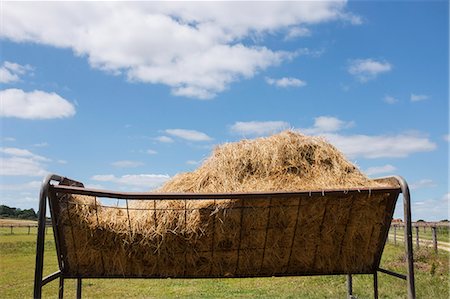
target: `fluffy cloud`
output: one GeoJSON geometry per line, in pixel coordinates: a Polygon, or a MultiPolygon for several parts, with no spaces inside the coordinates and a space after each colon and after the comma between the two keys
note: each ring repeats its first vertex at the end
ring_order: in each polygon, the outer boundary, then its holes
{"type": "Polygon", "coordinates": [[[429,140],[429,138],[421,134],[407,132],[394,135],[344,135],[339,132],[344,129],[352,127],[356,124],[352,121],[343,121],[338,118],[329,116],[320,116],[315,118],[313,127],[297,129],[300,133],[311,135],[319,135],[325,138],[343,152],[350,158],[361,157],[372,159],[377,158],[402,158],[414,153],[431,151],[437,148],[436,144],[429,140]]]}
{"type": "Polygon", "coordinates": [[[190,141],[209,141],[213,139],[205,133],[194,130],[178,129],[168,129],[164,131],[167,134],[184,139],[190,141]]]}
{"type": "Polygon", "coordinates": [[[46,119],[70,117],[75,114],[75,106],[68,101],[55,93],[48,93],[43,91],[37,90],[30,92],[26,92],[20,89],[7,89],[0,91],[0,97],[2,101],[2,105],[0,111],[0,116],[5,117],[15,117],[25,119],[46,119]]]}
{"type": "Polygon", "coordinates": [[[433,180],[429,179],[421,179],[420,181],[414,182],[409,185],[411,189],[415,189],[430,188],[436,187],[437,185],[433,180]]]}
{"type": "Polygon", "coordinates": [[[173,139],[167,136],[159,136],[155,138],[155,140],[163,143],[173,143],[174,141],[173,139]]]}
{"type": "Polygon", "coordinates": [[[50,161],[50,159],[34,154],[28,150],[24,149],[14,148],[0,148],[0,153],[2,153],[0,160],[0,164],[1,168],[0,175],[3,176],[45,176],[48,172],[45,167],[44,163],[50,161]]]}
{"type": "Polygon", "coordinates": [[[432,142],[426,137],[419,134],[409,133],[401,133],[394,135],[351,135],[329,134],[322,134],[325,138],[342,151],[349,157],[353,158],[358,157],[362,157],[371,159],[378,158],[403,158],[415,153],[432,151],[436,149],[436,144],[432,142]]]}
{"type": "Polygon", "coordinates": [[[29,65],[22,65],[15,63],[7,61],[6,60],[0,68],[0,83],[6,84],[8,83],[12,83],[16,82],[20,80],[20,76],[32,71],[33,67],[29,65]]]}
{"type": "Polygon", "coordinates": [[[285,37],[285,40],[291,40],[295,39],[299,37],[306,37],[311,35],[311,31],[308,28],[295,26],[289,29],[288,32],[285,37]]]}
{"type": "Polygon", "coordinates": [[[33,42],[63,48],[72,49],[76,55],[85,56],[92,67],[116,74],[122,74],[130,80],[148,83],[168,85],[174,95],[206,99],[211,98],[228,87],[231,83],[244,78],[251,78],[257,73],[293,57],[295,53],[269,49],[252,42],[254,36],[263,37],[266,33],[279,34],[291,28],[291,35],[307,34],[307,30],[295,29],[320,23],[338,20],[358,24],[358,17],[345,11],[346,1],[335,1],[263,2],[202,2],[194,4],[185,2],[152,2],[52,3],[4,3],[2,16],[3,20],[2,37],[17,42],[33,42]]]}
{"type": "Polygon", "coordinates": [[[420,94],[414,94],[412,93],[410,97],[410,100],[413,102],[423,101],[429,99],[429,96],[428,95],[420,94]]]}
{"type": "Polygon", "coordinates": [[[283,121],[256,121],[242,122],[238,121],[230,127],[231,132],[242,135],[247,136],[251,135],[256,136],[269,135],[288,128],[289,124],[283,121]]]}
{"type": "Polygon", "coordinates": [[[354,126],[354,122],[349,122],[341,120],[335,117],[329,116],[319,116],[314,119],[314,124],[312,128],[299,129],[299,132],[309,135],[313,135],[333,132],[340,131],[340,130],[354,126]]]}
{"type": "Polygon", "coordinates": [[[368,176],[383,174],[393,173],[397,168],[389,164],[382,166],[369,167],[365,172],[368,176]]]}
{"type": "Polygon", "coordinates": [[[370,58],[368,59],[359,59],[351,60],[348,68],[348,72],[352,75],[356,77],[360,82],[366,82],[370,80],[374,79],[380,74],[385,73],[391,71],[392,66],[389,62],[385,61],[378,61],[370,58]]]}
{"type": "Polygon", "coordinates": [[[266,82],[270,85],[274,85],[278,87],[284,88],[291,87],[302,87],[306,85],[306,82],[296,78],[290,77],[282,77],[284,78],[276,79],[270,78],[266,78],[266,82]]]}
{"type": "Polygon", "coordinates": [[[386,95],[383,99],[384,102],[390,104],[395,104],[399,102],[400,101],[396,98],[392,96],[386,95]]]}
{"type": "Polygon", "coordinates": [[[161,185],[170,179],[170,175],[154,174],[145,174],[125,175],[118,177],[109,173],[108,175],[94,175],[91,179],[95,181],[102,182],[108,182],[124,186],[133,187],[143,188],[143,190],[148,190],[152,188],[155,188],[161,185]]]}

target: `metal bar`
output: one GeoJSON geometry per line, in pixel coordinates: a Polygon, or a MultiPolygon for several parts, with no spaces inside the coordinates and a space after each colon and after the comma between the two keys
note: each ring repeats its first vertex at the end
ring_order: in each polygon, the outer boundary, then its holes
{"type": "Polygon", "coordinates": [[[348,299],[352,299],[353,297],[353,289],[352,280],[352,276],[353,275],[349,274],[347,276],[347,295],[348,299]]]}
{"type": "Polygon", "coordinates": [[[82,280],[81,278],[77,278],[77,284],[76,297],[77,299],[81,299],[82,293],[82,280]]]}
{"type": "Polygon", "coordinates": [[[408,298],[412,299],[416,298],[415,289],[414,266],[413,254],[412,233],[411,207],[411,202],[409,188],[407,183],[404,178],[398,176],[394,177],[397,179],[401,187],[403,198],[404,207],[405,229],[404,240],[405,238],[405,248],[407,260],[407,276],[408,294],[408,298]]]}
{"type": "Polygon", "coordinates": [[[270,200],[268,209],[268,215],[266,225],[265,233],[265,237],[264,241],[263,250],[260,267],[260,273],[262,270],[264,265],[264,261],[266,248],[267,239],[269,227],[270,219],[271,215],[272,203],[272,197],[269,197],[270,200]]]}
{"type": "Polygon", "coordinates": [[[302,199],[302,198],[300,195],[298,198],[298,206],[297,211],[295,224],[291,244],[288,261],[286,269],[285,273],[286,272],[288,272],[290,267],[291,259],[294,246],[294,245],[298,223],[298,221],[300,217],[300,210],[302,199]]]}
{"type": "Polygon", "coordinates": [[[42,284],[44,254],[45,234],[46,208],[46,202],[48,191],[51,180],[62,181],[63,178],[60,176],[51,174],[46,177],[42,183],[40,192],[39,207],[38,230],[37,234],[36,251],[35,273],[34,284],[34,298],[40,299],[42,295],[42,290],[43,282],[42,284]]]}
{"type": "Polygon", "coordinates": [[[42,286],[43,286],[52,281],[56,279],[61,276],[61,271],[56,271],[58,272],[55,272],[47,276],[42,279],[42,286]]]}
{"type": "Polygon", "coordinates": [[[316,190],[296,192],[262,192],[240,193],[162,193],[140,192],[119,192],[104,190],[99,190],[73,186],[57,185],[59,186],[53,186],[57,192],[111,198],[119,198],[133,200],[174,200],[189,199],[193,200],[212,199],[232,199],[269,197],[278,198],[295,197],[301,195],[319,195],[324,193],[324,192],[330,195],[342,194],[343,192],[348,193],[352,193],[371,192],[372,194],[398,191],[400,188],[385,188],[381,187],[352,189],[348,189],[344,190],[340,189],[332,189],[316,190]]]}
{"type": "Polygon", "coordinates": [[[380,268],[378,268],[378,271],[395,277],[405,280],[407,280],[407,276],[403,274],[398,273],[388,270],[380,268]]]}
{"type": "Polygon", "coordinates": [[[60,276],[59,286],[58,299],[63,299],[64,295],[64,280],[63,276],[60,276]]]}
{"type": "MultiPolygon", "coordinates": [[[[240,209],[240,224],[239,235],[239,239],[237,251],[237,255],[236,268],[235,273],[239,273],[240,252],[241,250],[242,233],[243,229],[242,230],[243,220],[243,209],[240,209]]],[[[241,199],[240,203],[241,203],[240,207],[244,206],[244,199],[241,199]]]]}
{"type": "Polygon", "coordinates": [[[374,291],[374,299],[378,299],[378,278],[377,271],[375,271],[373,275],[374,291]]]}

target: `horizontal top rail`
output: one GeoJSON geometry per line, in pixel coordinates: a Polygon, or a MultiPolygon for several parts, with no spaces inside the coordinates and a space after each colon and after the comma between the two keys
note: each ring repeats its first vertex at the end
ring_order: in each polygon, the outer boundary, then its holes
{"type": "Polygon", "coordinates": [[[284,192],[249,192],[227,193],[167,193],[145,192],[120,192],[104,190],[91,189],[80,187],[60,185],[52,185],[50,190],[61,193],[113,198],[120,198],[132,200],[174,200],[189,199],[193,200],[216,199],[246,199],[267,197],[274,198],[292,197],[310,195],[334,195],[352,193],[362,193],[366,192],[369,194],[373,193],[396,192],[401,192],[401,188],[389,187],[358,188],[340,189],[330,189],[306,191],[284,192]]]}

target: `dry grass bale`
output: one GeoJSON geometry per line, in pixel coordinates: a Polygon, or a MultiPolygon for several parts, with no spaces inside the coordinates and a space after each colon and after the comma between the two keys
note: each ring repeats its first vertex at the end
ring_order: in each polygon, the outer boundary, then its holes
{"type": "MultiPolygon", "coordinates": [[[[378,196],[366,196],[358,199],[343,194],[341,200],[330,202],[328,197],[301,197],[278,199],[239,200],[165,201],[147,201],[127,203],[131,209],[104,207],[94,197],[71,196],[67,205],[63,205],[59,214],[67,235],[66,246],[69,250],[68,266],[72,273],[168,277],[187,276],[215,276],[270,275],[296,273],[309,273],[325,270],[336,272],[353,271],[368,264],[372,260],[380,238],[382,221],[373,221],[373,216],[383,220],[389,193],[378,196]],[[367,256],[354,249],[362,244],[367,250],[367,256]]],[[[321,138],[309,137],[290,131],[286,131],[270,137],[225,144],[216,148],[210,157],[196,171],[177,175],[156,192],[220,193],[262,191],[300,191],[311,190],[388,187],[387,183],[370,180],[345,158],[338,150],[321,138]]]]}

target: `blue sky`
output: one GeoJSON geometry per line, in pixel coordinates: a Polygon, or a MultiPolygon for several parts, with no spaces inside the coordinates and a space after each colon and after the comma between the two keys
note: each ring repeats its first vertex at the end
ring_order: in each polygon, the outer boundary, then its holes
{"type": "MultiPolygon", "coordinates": [[[[155,188],[177,173],[194,170],[217,144],[268,135],[289,128],[311,135],[324,136],[370,177],[398,174],[405,177],[411,185],[413,200],[413,219],[439,220],[448,218],[449,206],[448,150],[449,146],[448,39],[449,9],[447,1],[417,2],[399,1],[393,2],[336,1],[332,2],[195,3],[183,2],[124,3],[112,2],[90,3],[23,3],[3,2],[2,13],[0,77],[1,115],[1,203],[21,208],[37,208],[39,184],[46,173],[56,173],[80,180],[90,187],[135,191],[143,191],[155,188]]],[[[401,209],[397,207],[396,216],[402,216],[401,209]]]]}

